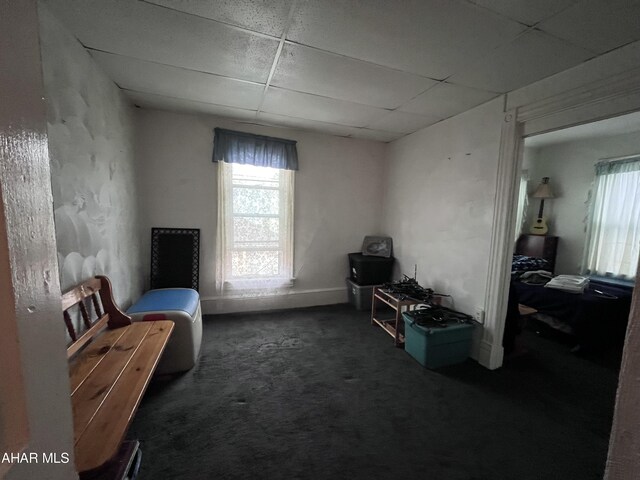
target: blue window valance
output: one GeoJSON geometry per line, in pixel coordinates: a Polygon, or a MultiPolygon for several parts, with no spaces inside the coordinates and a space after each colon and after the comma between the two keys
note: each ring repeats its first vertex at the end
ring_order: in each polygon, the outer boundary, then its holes
{"type": "Polygon", "coordinates": [[[291,170],[298,170],[298,163],[296,141],[230,130],[215,128],[213,156],[213,162],[223,161],[229,163],[235,163],[291,170]]]}

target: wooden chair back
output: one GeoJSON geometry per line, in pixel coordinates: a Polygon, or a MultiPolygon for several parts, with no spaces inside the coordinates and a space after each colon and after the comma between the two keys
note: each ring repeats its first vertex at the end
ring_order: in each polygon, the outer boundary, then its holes
{"type": "Polygon", "coordinates": [[[119,309],[114,301],[111,283],[106,276],[96,276],[75,287],[62,295],[62,302],[63,316],[71,341],[67,349],[68,358],[72,357],[104,329],[108,327],[112,329],[126,326],[131,324],[131,318],[119,309]],[[80,332],[76,331],[70,312],[77,304],[81,315],[84,328],[80,332]]]}

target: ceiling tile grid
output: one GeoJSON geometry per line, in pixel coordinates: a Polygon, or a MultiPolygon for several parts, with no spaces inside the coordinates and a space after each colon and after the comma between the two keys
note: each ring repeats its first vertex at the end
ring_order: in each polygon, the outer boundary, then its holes
{"type": "Polygon", "coordinates": [[[227,0],[213,1],[191,0],[142,0],[148,3],[164,7],[240,27],[253,31],[280,38],[283,32],[293,0],[227,0]]]}
{"type": "Polygon", "coordinates": [[[593,52],[572,45],[536,30],[530,30],[513,41],[493,51],[487,56],[478,58],[471,62],[461,71],[451,77],[451,81],[458,84],[503,93],[507,92],[554,74],[578,64],[594,56],[593,52]]]}
{"type": "Polygon", "coordinates": [[[398,111],[392,111],[375,118],[372,122],[367,125],[367,128],[406,134],[411,133],[436,123],[442,119],[441,117],[420,115],[398,111]]]}
{"type": "Polygon", "coordinates": [[[583,0],[555,16],[544,21],[539,25],[540,29],[581,47],[599,53],[603,53],[640,38],[640,0],[583,0]]]}
{"type": "Polygon", "coordinates": [[[261,121],[333,134],[390,141],[580,63],[595,56],[640,39],[640,0],[188,0],[41,0],[83,44],[107,74],[140,106],[225,115],[243,120],[261,121]]]}
{"type": "Polygon", "coordinates": [[[287,38],[299,43],[436,79],[443,79],[452,74],[456,67],[477,55],[490,50],[521,33],[526,27],[507,18],[465,2],[448,0],[405,0],[401,1],[375,0],[360,1],[342,0],[316,0],[301,3],[294,13],[293,22],[287,38]]]}
{"type": "Polygon", "coordinates": [[[494,98],[499,95],[499,93],[486,91],[454,84],[449,82],[441,82],[403,105],[399,110],[406,112],[424,115],[434,116],[443,119],[458,114],[494,98]]]}
{"type": "Polygon", "coordinates": [[[277,40],[229,27],[221,23],[174,11],[139,1],[123,0],[53,0],[47,3],[86,47],[170,65],[252,81],[265,82],[278,46],[277,40]]]}
{"type": "Polygon", "coordinates": [[[281,115],[260,112],[257,117],[257,122],[264,125],[271,126],[284,126],[295,129],[301,129],[326,133],[341,136],[381,141],[388,142],[399,138],[405,134],[394,132],[388,132],[366,128],[352,127],[298,118],[281,115]]]}
{"type": "Polygon", "coordinates": [[[175,98],[179,98],[246,109],[257,110],[264,90],[264,85],[234,79],[141,60],[129,57],[97,51],[90,51],[92,56],[110,78],[123,89],[143,92],[175,98]]]}
{"type": "Polygon", "coordinates": [[[529,26],[533,26],[543,20],[557,14],[563,10],[569,7],[577,1],[575,0],[479,0],[469,0],[470,2],[494,11],[529,26]]]}
{"type": "Polygon", "coordinates": [[[288,43],[284,47],[271,84],[280,87],[385,108],[395,108],[437,83],[432,79],[383,67],[373,64],[303,46],[288,43]]]}
{"type": "Polygon", "coordinates": [[[194,113],[207,114],[243,120],[255,120],[256,114],[256,110],[248,110],[196,101],[178,98],[174,98],[161,95],[157,95],[144,92],[139,92],[123,89],[124,93],[130,98],[135,105],[140,107],[174,111],[188,113],[194,113]]]}
{"type": "Polygon", "coordinates": [[[370,123],[372,119],[385,114],[388,110],[366,105],[358,104],[321,96],[292,91],[275,87],[271,87],[266,94],[262,110],[266,112],[324,122],[348,126],[363,127],[370,123]]]}

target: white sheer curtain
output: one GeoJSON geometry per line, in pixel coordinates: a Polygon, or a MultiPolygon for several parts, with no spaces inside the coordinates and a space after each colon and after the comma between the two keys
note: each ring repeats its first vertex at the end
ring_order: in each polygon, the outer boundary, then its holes
{"type": "Polygon", "coordinates": [[[515,238],[516,242],[521,233],[526,220],[528,203],[528,189],[529,175],[528,170],[523,170],[521,173],[519,187],[516,219],[515,238]]]}
{"type": "Polygon", "coordinates": [[[293,283],[293,263],[294,171],[223,162],[218,162],[218,200],[216,248],[216,282],[218,293],[245,296],[257,296],[277,293],[281,289],[291,287],[293,283]]]}
{"type": "Polygon", "coordinates": [[[588,230],[584,264],[586,273],[629,279],[635,278],[640,246],[640,155],[617,161],[602,162],[597,165],[588,230]]]}

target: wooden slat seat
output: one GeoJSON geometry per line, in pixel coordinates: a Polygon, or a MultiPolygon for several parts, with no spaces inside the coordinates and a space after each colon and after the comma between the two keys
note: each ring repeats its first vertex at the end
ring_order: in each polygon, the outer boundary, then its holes
{"type": "Polygon", "coordinates": [[[96,277],[81,285],[63,295],[64,319],[73,342],[69,345],[71,398],[74,421],[75,455],[76,468],[80,473],[97,472],[108,464],[118,452],[144,393],[174,327],[174,321],[164,320],[151,322],[131,323],[129,318],[116,307],[111,296],[111,287],[107,277],[96,277]],[[77,336],[68,309],[75,305],[84,305],[79,308],[87,331],[77,336]],[[93,303],[97,321],[88,320],[89,302],[93,303]],[[99,292],[105,311],[103,315],[95,294],[99,292]],[[95,329],[102,323],[104,327],[95,329]]]}

